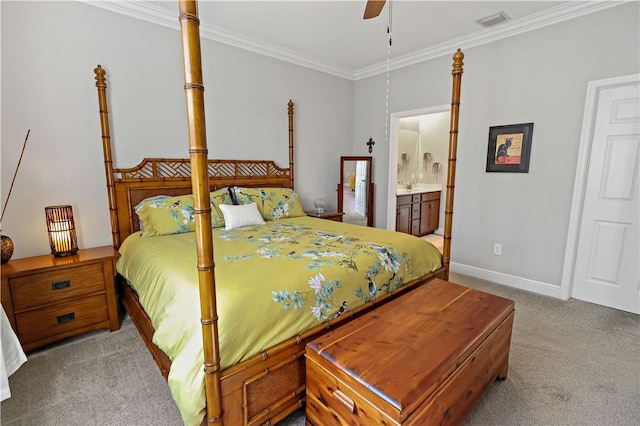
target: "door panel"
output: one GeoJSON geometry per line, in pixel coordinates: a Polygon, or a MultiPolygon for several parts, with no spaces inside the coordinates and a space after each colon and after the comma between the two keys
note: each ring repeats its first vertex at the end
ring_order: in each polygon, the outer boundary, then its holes
{"type": "Polygon", "coordinates": [[[605,164],[606,164],[604,192],[604,198],[632,201],[634,183],[636,172],[639,146],[637,138],[625,137],[612,137],[608,144],[605,164]]]}
{"type": "Polygon", "coordinates": [[[396,231],[406,233],[410,233],[411,217],[411,205],[401,205],[397,207],[396,220],[396,231]]]}
{"type": "Polygon", "coordinates": [[[572,292],[572,297],[640,314],[639,225],[640,218],[638,173],[640,160],[640,89],[637,83],[603,88],[599,93],[593,127],[590,156],[586,181],[581,223],[579,229],[572,292]]]}
{"type": "Polygon", "coordinates": [[[624,253],[625,237],[629,237],[630,224],[597,221],[594,234],[591,255],[589,261],[589,270],[588,279],[593,282],[598,282],[601,284],[612,284],[617,285],[621,263],[621,259],[624,253]]]}

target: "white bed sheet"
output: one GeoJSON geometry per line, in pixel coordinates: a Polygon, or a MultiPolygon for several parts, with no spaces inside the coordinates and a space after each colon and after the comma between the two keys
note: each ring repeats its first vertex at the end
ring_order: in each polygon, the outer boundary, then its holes
{"type": "Polygon", "coordinates": [[[11,396],[8,377],[14,373],[27,359],[19,341],[11,326],[7,316],[3,308],[2,309],[0,324],[0,351],[2,356],[0,356],[0,372],[1,400],[5,400],[11,396]]]}

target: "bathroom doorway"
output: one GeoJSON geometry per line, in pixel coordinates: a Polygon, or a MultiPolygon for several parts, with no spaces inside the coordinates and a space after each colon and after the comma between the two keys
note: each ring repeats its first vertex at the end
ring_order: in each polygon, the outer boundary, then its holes
{"type": "Polygon", "coordinates": [[[396,204],[398,191],[415,185],[438,184],[442,185],[439,221],[438,229],[434,233],[442,235],[444,231],[444,217],[446,181],[448,165],[449,134],[450,126],[450,105],[444,105],[390,114],[390,120],[389,175],[388,194],[387,229],[396,230],[396,204]]]}

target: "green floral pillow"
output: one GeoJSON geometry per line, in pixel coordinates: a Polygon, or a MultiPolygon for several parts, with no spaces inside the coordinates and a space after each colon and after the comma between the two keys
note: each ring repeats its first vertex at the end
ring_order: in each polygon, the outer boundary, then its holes
{"type": "MultiPolygon", "coordinates": [[[[136,206],[135,211],[138,215],[142,223],[143,236],[155,236],[180,233],[191,232],[195,231],[194,206],[193,194],[162,198],[153,198],[143,202],[136,206]]],[[[221,204],[233,204],[227,187],[226,187],[210,193],[211,203],[211,219],[213,228],[221,227],[225,226],[224,217],[218,206],[221,204]]]]}
{"type": "Polygon", "coordinates": [[[233,191],[238,204],[249,204],[253,202],[257,204],[259,210],[265,220],[274,220],[284,218],[298,217],[306,215],[303,209],[296,193],[292,190],[288,188],[256,188],[234,187],[233,191]]]}

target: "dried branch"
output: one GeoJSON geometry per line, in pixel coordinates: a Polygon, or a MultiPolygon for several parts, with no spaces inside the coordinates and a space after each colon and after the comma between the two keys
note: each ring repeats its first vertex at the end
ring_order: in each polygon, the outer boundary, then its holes
{"type": "Polygon", "coordinates": [[[25,150],[28,138],[30,133],[30,128],[27,132],[25,139],[19,159],[13,177],[7,197],[7,198],[3,207],[1,216],[0,217],[0,223],[1,223],[8,203],[18,170],[25,150]]]}

